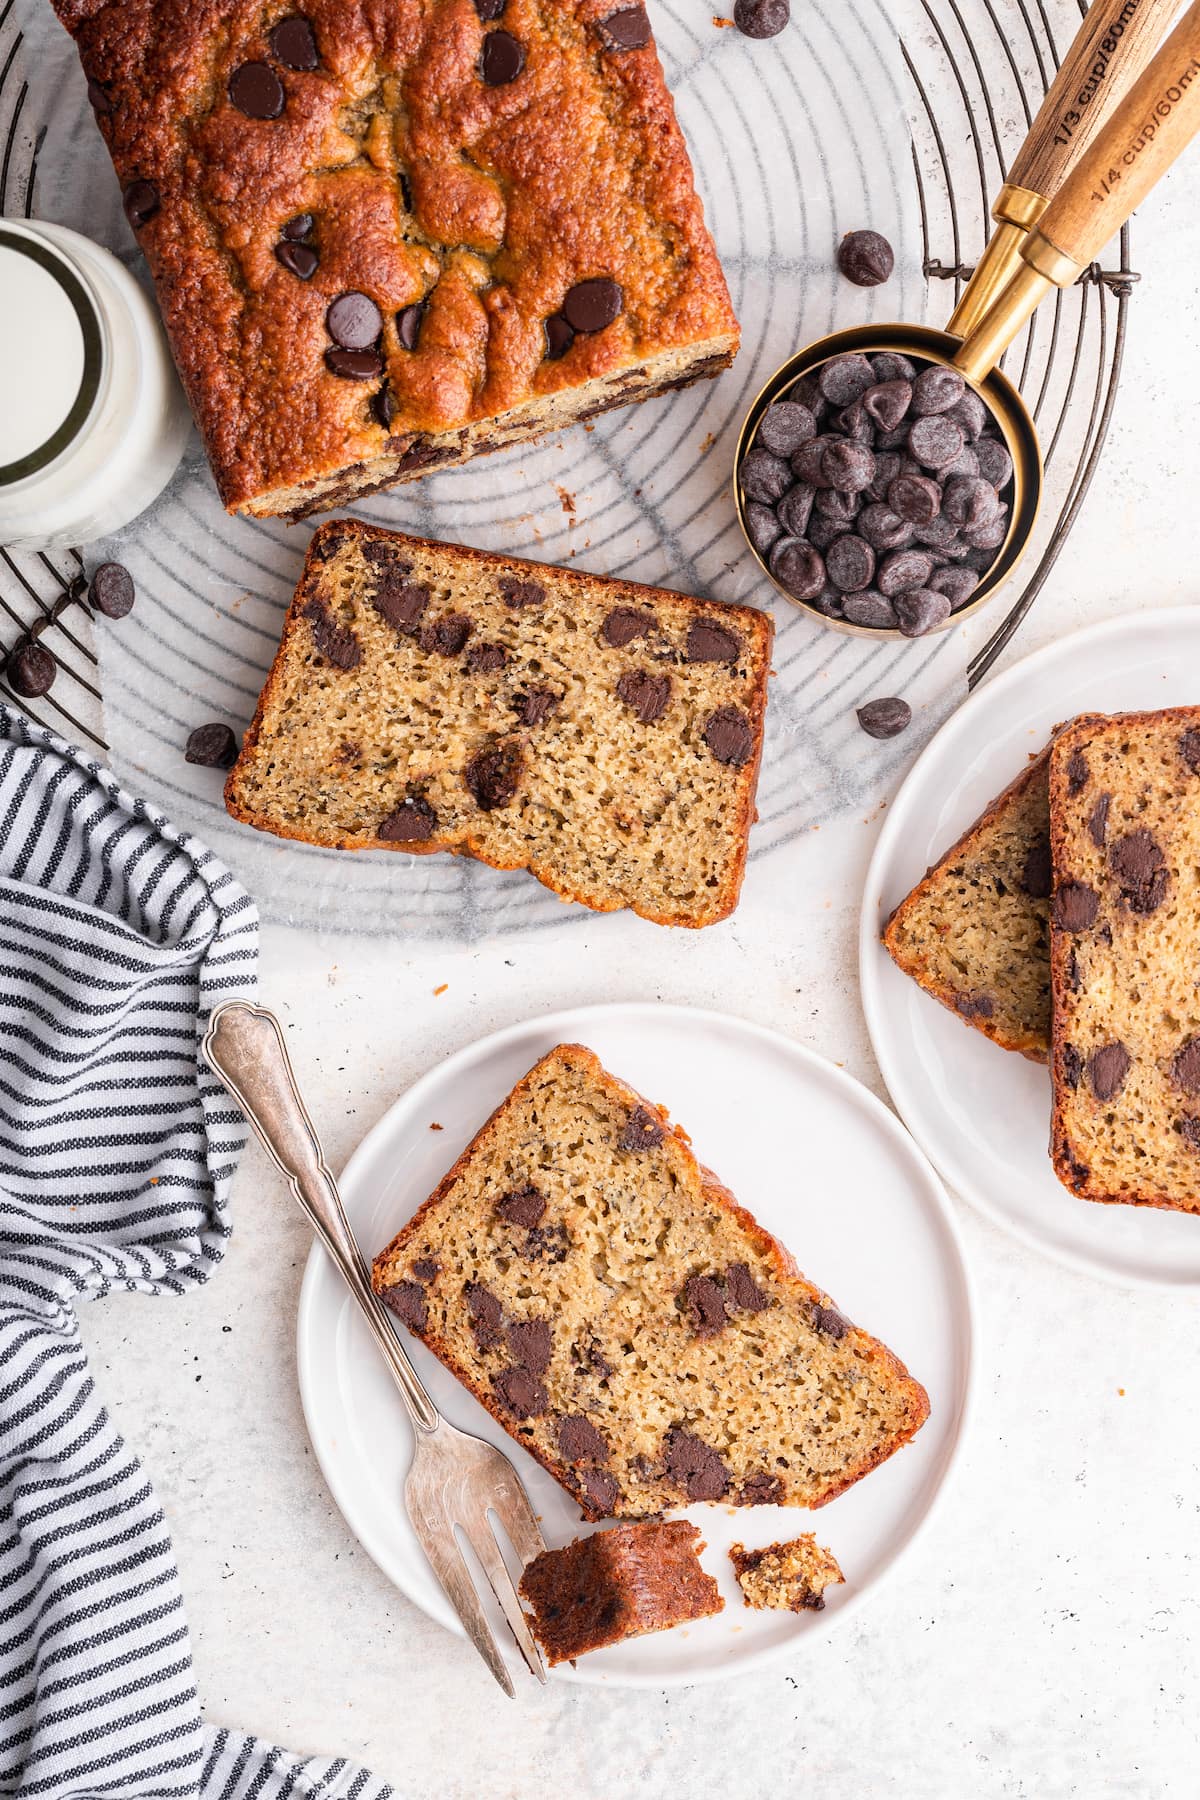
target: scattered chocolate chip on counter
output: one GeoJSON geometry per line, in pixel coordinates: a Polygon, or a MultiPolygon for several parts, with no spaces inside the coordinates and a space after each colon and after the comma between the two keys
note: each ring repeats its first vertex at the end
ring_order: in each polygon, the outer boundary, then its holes
{"type": "Polygon", "coordinates": [[[756,39],[765,39],[778,35],[790,21],[790,0],[736,0],[734,11],[734,24],[743,35],[756,39]]]}
{"type": "Polygon", "coordinates": [[[843,237],[837,252],[837,263],[842,274],[856,286],[871,287],[884,283],[891,277],[894,267],[894,252],[888,240],[878,232],[864,229],[849,232],[843,237]]]}
{"type": "Polygon", "coordinates": [[[857,710],[857,718],[862,730],[875,739],[890,739],[907,729],[912,719],[911,706],[899,697],[884,697],[867,702],[857,710]]]}
{"type": "Polygon", "coordinates": [[[235,734],[227,724],[213,722],[196,727],[189,735],[185,751],[185,759],[188,763],[200,766],[229,769],[237,759],[239,747],[235,734]]]}

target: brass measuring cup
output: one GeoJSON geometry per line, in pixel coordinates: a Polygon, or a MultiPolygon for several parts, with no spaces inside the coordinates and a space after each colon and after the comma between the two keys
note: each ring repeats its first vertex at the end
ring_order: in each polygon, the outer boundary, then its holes
{"type": "MultiPolygon", "coordinates": [[[[1043,471],[1036,430],[1024,401],[996,364],[1051,288],[1071,286],[1200,130],[1200,0],[1193,0],[1177,26],[1117,101],[1091,129],[1089,142],[1055,146],[1066,154],[1054,160],[1061,182],[1045,203],[1031,228],[1005,233],[979,286],[992,290],[970,304],[977,316],[965,335],[902,324],[873,325],[839,332],[812,344],[782,365],[752,404],[737,443],[734,468],[735,502],[739,521],[755,560],[779,593],[835,630],[878,639],[902,637],[895,629],[853,626],[789,595],[749,539],[739,473],[765,409],[803,377],[834,358],[855,353],[896,352],[956,370],[982,400],[999,427],[1014,468],[1008,533],[970,600],[938,629],[948,629],[983,606],[1019,561],[1032,534],[1041,499],[1043,471]]],[[[1159,23],[1176,9],[1164,3],[1156,8],[1159,23]]],[[[1145,63],[1146,37],[1139,33],[1134,43],[1145,63]]]]}

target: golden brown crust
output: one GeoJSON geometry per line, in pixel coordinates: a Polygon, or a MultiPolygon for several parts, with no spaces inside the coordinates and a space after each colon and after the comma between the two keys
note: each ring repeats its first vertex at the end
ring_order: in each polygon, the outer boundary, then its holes
{"type": "MultiPolygon", "coordinates": [[[[372,1266],[372,1286],[380,1295],[402,1278],[411,1247],[420,1242],[426,1222],[434,1226],[437,1214],[474,1158],[495,1149],[499,1126],[512,1105],[519,1107],[537,1083],[545,1064],[557,1058],[584,1071],[590,1080],[611,1091],[630,1107],[644,1107],[672,1138],[700,1176],[706,1198],[731,1215],[771,1263],[779,1279],[816,1306],[833,1307],[830,1297],[801,1274],[786,1248],[736,1201],[728,1189],[696,1161],[686,1132],[672,1124],[665,1110],[607,1071],[593,1051],[580,1044],[564,1044],[540,1060],[493,1111],[429,1197],[376,1258],[372,1266]]],[[[857,1356],[870,1364],[905,1397],[904,1424],[841,1473],[812,1504],[815,1509],[837,1497],[908,1442],[929,1416],[928,1394],[887,1347],[857,1327],[849,1325],[857,1356]]],[[[476,1372],[464,1365],[445,1341],[428,1330],[418,1333],[449,1370],[506,1430],[512,1431],[512,1420],[476,1372]]],[[[569,1492],[587,1518],[594,1521],[611,1515],[592,1505],[569,1476],[569,1469],[535,1441],[522,1436],[518,1441],[569,1492]]]]}
{"type": "MultiPolygon", "coordinates": [[[[225,783],[224,802],[230,816],[249,826],[301,842],[346,850],[381,849],[421,855],[442,852],[467,856],[501,870],[525,868],[564,901],[584,904],[597,911],[619,910],[621,900],[606,901],[567,886],[552,865],[496,858],[479,839],[393,843],[379,837],[314,836],[244,805],[239,796],[239,785],[258,748],[263,721],[276,696],[297,635],[309,629],[303,614],[323,565],[323,546],[335,538],[355,538],[362,544],[373,540],[435,552],[451,567],[479,570],[487,574],[544,579],[549,572],[563,588],[589,594],[608,584],[605,577],[458,545],[449,545],[384,530],[355,519],[343,518],[319,526],[310,542],[302,574],[285,619],[280,646],[261,693],[240,754],[225,783]]],[[[750,828],[756,818],[755,797],[763,750],[773,623],[769,615],[753,607],[732,605],[720,607],[720,616],[745,636],[752,648],[753,682],[744,700],[755,746],[750,760],[737,771],[733,801],[736,853],[719,888],[704,893],[692,911],[658,909],[639,901],[630,902],[634,913],[660,925],[698,928],[722,921],[736,909],[745,872],[750,828]]],[[[706,603],[673,591],[623,580],[613,583],[613,605],[643,605],[682,619],[693,619],[706,603]]]]}
{"type": "Polygon", "coordinates": [[[511,419],[525,438],[622,399],[715,371],[736,353],[738,330],[655,47],[616,50],[600,26],[614,0],[508,0],[501,23],[484,24],[471,0],[302,0],[315,37],[320,66],[300,71],[281,63],[269,31],[295,7],[266,8],[256,0],[54,0],[101,99],[97,117],[123,188],[150,180],[160,203],[138,229],[177,361],[228,509],[294,514],[489,448],[511,419]],[[382,380],[341,379],[326,367],[328,305],[343,291],[367,293],[383,314],[382,356],[395,411],[386,426],[370,410],[382,380]],[[615,278],[625,297],[620,315],[603,329],[579,332],[561,358],[548,357],[545,324],[579,281],[615,278]],[[282,83],[283,112],[276,118],[250,118],[229,100],[229,78],[246,63],[268,63],[282,83]],[[521,43],[525,64],[514,81],[491,87],[480,78],[483,43],[497,29],[521,43]],[[317,268],[303,280],[276,259],[284,224],[310,213],[317,268]],[[396,318],[411,306],[425,306],[414,349],[405,348],[396,318]]]}

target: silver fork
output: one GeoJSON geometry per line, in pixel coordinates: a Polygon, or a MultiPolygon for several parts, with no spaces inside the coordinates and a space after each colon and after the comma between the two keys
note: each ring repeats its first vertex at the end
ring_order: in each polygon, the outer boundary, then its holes
{"type": "Polygon", "coordinates": [[[520,1477],[508,1458],[491,1444],[456,1428],[441,1416],[415,1372],[370,1281],[369,1275],[293,1073],[279,1023],[268,1009],[241,1001],[228,1001],[214,1008],[203,1046],[206,1059],[236,1099],[280,1171],[362,1311],[407,1407],[413,1425],[414,1453],[404,1484],[404,1497],[414,1530],[451,1604],[497,1682],[511,1698],[513,1685],[456,1536],[456,1527],[477,1558],[530,1671],[544,1683],[547,1675],[494,1531],[492,1514],[503,1528],[523,1566],[546,1548],[520,1477]]]}

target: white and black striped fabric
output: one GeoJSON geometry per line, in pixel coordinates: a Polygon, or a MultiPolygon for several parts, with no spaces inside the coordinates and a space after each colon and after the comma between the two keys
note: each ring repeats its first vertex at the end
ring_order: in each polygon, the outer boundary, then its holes
{"type": "Polygon", "coordinates": [[[0,705],[0,1792],[32,1800],[147,1800],[158,1795],[206,1800],[281,1800],[290,1795],[336,1800],[383,1800],[392,1790],[342,1759],[298,1758],[242,1733],[206,1728],[199,1714],[184,1607],[169,1532],[148,1481],[96,1395],[80,1339],[75,1306],[115,1289],[177,1295],[209,1279],[228,1239],[227,1194],[245,1124],[198,1055],[209,1008],[221,997],[254,989],[258,925],[254,904],[213,855],[122,790],[107,770],[0,705]]]}

